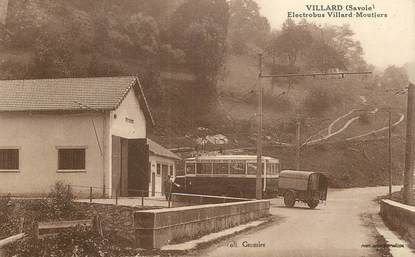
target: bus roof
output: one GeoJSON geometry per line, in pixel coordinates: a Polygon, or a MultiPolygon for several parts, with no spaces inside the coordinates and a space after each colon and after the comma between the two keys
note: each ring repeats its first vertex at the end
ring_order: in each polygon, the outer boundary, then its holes
{"type": "MultiPolygon", "coordinates": [[[[228,160],[256,160],[258,156],[254,155],[216,155],[214,156],[203,156],[187,158],[186,157],[185,161],[193,161],[197,160],[204,161],[209,161],[228,160]]],[[[273,160],[278,162],[278,159],[271,157],[266,156],[262,156],[262,160],[273,160]]]]}

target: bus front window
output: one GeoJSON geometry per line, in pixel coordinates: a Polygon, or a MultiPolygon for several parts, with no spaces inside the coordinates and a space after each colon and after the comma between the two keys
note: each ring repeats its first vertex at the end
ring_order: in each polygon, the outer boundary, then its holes
{"type": "Polygon", "coordinates": [[[195,163],[186,163],[186,174],[195,174],[195,163]]]}

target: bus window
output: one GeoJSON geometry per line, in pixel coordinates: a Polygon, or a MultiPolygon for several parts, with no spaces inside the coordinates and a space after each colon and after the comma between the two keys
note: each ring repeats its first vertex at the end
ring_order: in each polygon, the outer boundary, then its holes
{"type": "Polygon", "coordinates": [[[230,174],[245,174],[245,162],[234,162],[230,164],[230,174]]]}
{"type": "Polygon", "coordinates": [[[229,172],[229,167],[228,163],[213,163],[213,174],[228,174],[229,172]]]}
{"type": "Polygon", "coordinates": [[[247,163],[247,174],[250,175],[255,175],[257,171],[256,164],[257,163],[247,163]]]}
{"type": "MultiPolygon", "coordinates": [[[[249,175],[256,175],[257,170],[257,166],[256,163],[247,163],[247,171],[249,175]]],[[[265,166],[264,162],[263,164],[262,162],[262,175],[264,174],[265,166]]],[[[267,174],[269,174],[268,172],[267,174]]]]}
{"type": "Polygon", "coordinates": [[[267,174],[267,175],[271,175],[272,173],[272,166],[274,165],[269,162],[267,162],[266,170],[267,174]]]}
{"type": "Polygon", "coordinates": [[[186,163],[186,174],[195,174],[195,163],[186,163]]]}
{"type": "Polygon", "coordinates": [[[197,163],[197,174],[211,174],[212,172],[212,163],[197,163]]]}

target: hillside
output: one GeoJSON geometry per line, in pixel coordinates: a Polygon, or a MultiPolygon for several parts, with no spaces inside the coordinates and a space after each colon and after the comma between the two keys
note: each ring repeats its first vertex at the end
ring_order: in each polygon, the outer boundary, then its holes
{"type": "MultiPolygon", "coordinates": [[[[287,82],[272,86],[270,80],[261,82],[265,92],[264,117],[264,154],[279,158],[286,169],[295,169],[296,135],[296,113],[300,115],[302,144],[308,139],[315,140],[324,139],[317,143],[305,146],[301,150],[301,168],[307,170],[317,170],[329,174],[331,186],[339,187],[385,185],[387,181],[387,134],[388,118],[387,108],[392,107],[392,123],[396,123],[393,129],[393,162],[392,169],[394,183],[400,183],[403,167],[404,134],[405,128],[402,117],[405,113],[406,95],[395,95],[396,89],[391,91],[374,83],[372,76],[359,76],[333,77],[328,79],[314,78],[301,81],[294,85],[288,90],[287,82]],[[322,112],[312,113],[305,102],[311,90],[326,90],[331,92],[327,96],[329,104],[322,112]],[[292,144],[282,147],[280,143],[292,144]]],[[[224,75],[218,86],[220,94],[217,107],[218,113],[225,115],[227,122],[210,125],[208,134],[224,134],[229,140],[227,145],[209,144],[203,147],[208,151],[214,151],[230,149],[228,153],[246,153],[255,154],[256,134],[255,114],[257,110],[257,63],[256,56],[236,56],[228,55],[224,75]]],[[[180,145],[186,145],[194,149],[199,146],[189,136],[180,145]]],[[[179,147],[173,143],[172,148],[179,147]]]]}
{"type": "MultiPolygon", "coordinates": [[[[380,138],[387,136],[388,116],[386,110],[391,107],[396,152],[400,153],[404,132],[405,94],[401,92],[407,82],[407,74],[402,67],[389,67],[384,71],[377,71],[363,60],[363,50],[348,26],[320,26],[305,22],[300,24],[287,20],[279,30],[273,32],[256,5],[242,6],[243,1],[207,0],[127,0],[122,2],[77,0],[71,1],[16,0],[10,2],[5,26],[0,26],[0,78],[7,79],[134,75],[138,74],[157,124],[149,135],[168,148],[187,149],[182,153],[184,157],[204,151],[228,151],[234,153],[252,152],[256,145],[257,122],[258,52],[264,52],[264,73],[297,73],[375,70],[373,75],[337,76],[278,80],[264,79],[260,82],[264,89],[264,143],[267,153],[281,159],[286,167],[294,167],[293,153],[297,139],[297,123],[300,124],[305,169],[314,169],[332,173],[334,177],[333,186],[365,185],[359,179],[373,175],[372,184],[384,183],[384,177],[376,177],[380,162],[384,168],[384,147],[380,138]],[[370,153],[370,158],[360,158],[360,153],[370,153]],[[214,143],[214,138],[219,138],[223,144],[214,143]]],[[[394,168],[397,173],[403,165],[398,153],[394,168]]],[[[405,70],[413,70],[413,64],[407,64],[405,70]]]]}

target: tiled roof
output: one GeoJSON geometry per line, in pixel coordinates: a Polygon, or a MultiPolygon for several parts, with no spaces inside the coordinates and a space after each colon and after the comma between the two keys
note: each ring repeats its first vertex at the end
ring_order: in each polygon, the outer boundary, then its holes
{"type": "MultiPolygon", "coordinates": [[[[78,78],[47,79],[25,80],[0,80],[0,111],[76,111],[88,109],[97,110],[112,110],[117,108],[134,84],[138,84],[139,92],[141,89],[137,78],[133,76],[126,76],[122,77],[112,77],[78,78]]],[[[142,108],[148,108],[143,94],[144,102],[142,108]]]]}
{"type": "Polygon", "coordinates": [[[149,149],[152,154],[163,157],[179,160],[181,159],[179,156],[167,149],[150,139],[148,138],[147,137],[147,141],[149,145],[149,149]]]}

